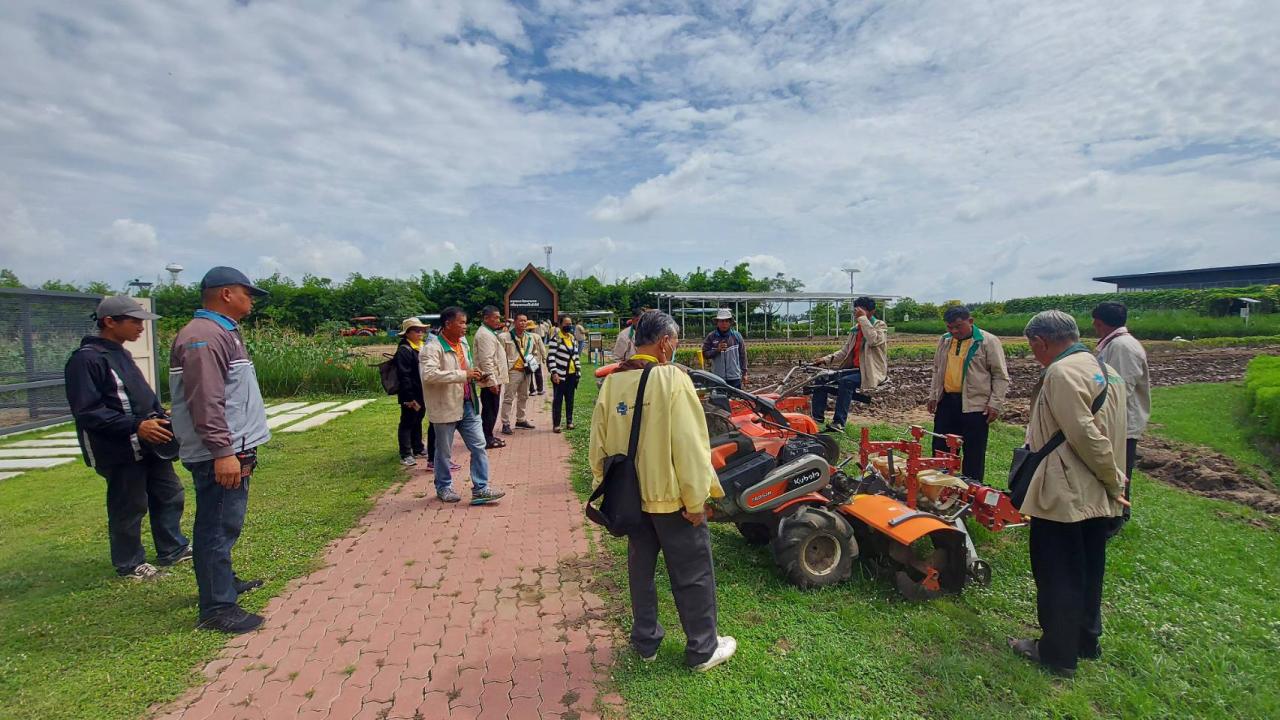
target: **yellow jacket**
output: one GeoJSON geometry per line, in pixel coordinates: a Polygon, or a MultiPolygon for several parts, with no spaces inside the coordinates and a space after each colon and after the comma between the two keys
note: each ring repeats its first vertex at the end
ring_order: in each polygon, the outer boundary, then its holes
{"type": "Polygon", "coordinates": [[[1126,450],[1126,396],[1124,380],[1108,365],[1108,396],[1095,416],[1091,411],[1091,405],[1102,388],[1103,379],[1096,359],[1089,352],[1077,352],[1056,360],[1045,371],[1033,393],[1027,430],[1028,444],[1033,451],[1040,450],[1060,428],[1066,440],[1042,461],[1032,478],[1021,511],[1027,515],[1057,522],[1076,522],[1093,518],[1119,516],[1123,508],[1115,499],[1122,496],[1125,480],[1122,468],[1126,450]]]}
{"type": "MultiPolygon", "coordinates": [[[[691,379],[674,365],[659,365],[652,368],[646,388],[636,464],[640,480],[643,511],[654,514],[671,513],[684,509],[694,513],[702,512],[708,499],[723,497],[724,493],[710,460],[710,446],[704,414],[691,379]]],[[[589,451],[594,486],[602,482],[605,457],[627,453],[635,401],[642,371],[626,370],[609,375],[601,388],[593,411],[589,451]]]]}

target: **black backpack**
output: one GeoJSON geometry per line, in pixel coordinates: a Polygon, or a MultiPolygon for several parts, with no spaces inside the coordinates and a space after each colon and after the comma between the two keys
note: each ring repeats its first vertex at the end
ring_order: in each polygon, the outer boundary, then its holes
{"type": "Polygon", "coordinates": [[[625,536],[643,522],[642,501],[636,463],[636,457],[641,426],[644,394],[652,364],[643,370],[637,393],[627,453],[623,455],[612,455],[604,459],[604,478],[592,494],[585,507],[586,516],[592,521],[602,526],[611,534],[618,537],[625,536]],[[592,503],[603,496],[600,507],[596,508],[592,503]]]}
{"type": "Polygon", "coordinates": [[[398,373],[396,368],[394,355],[383,353],[386,360],[376,365],[380,375],[381,383],[387,395],[397,395],[399,392],[399,384],[398,373]]]}

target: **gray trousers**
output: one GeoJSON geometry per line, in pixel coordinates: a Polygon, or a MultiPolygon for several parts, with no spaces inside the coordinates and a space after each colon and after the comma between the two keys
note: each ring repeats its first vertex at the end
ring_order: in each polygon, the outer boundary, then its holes
{"type": "Polygon", "coordinates": [[[644,514],[645,524],[628,534],[628,577],[633,616],[632,645],[644,658],[655,654],[666,632],[658,621],[658,601],[655,580],[658,551],[663,553],[678,614],[687,638],[686,663],[692,667],[710,659],[718,646],[716,588],[708,526],[704,523],[696,528],[676,512],[667,514],[644,514]]]}

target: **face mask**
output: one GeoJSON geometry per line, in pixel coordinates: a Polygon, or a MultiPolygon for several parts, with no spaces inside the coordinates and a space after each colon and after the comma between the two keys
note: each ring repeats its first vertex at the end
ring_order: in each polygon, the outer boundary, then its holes
{"type": "Polygon", "coordinates": [[[570,331],[572,329],[572,325],[570,324],[564,324],[566,325],[562,325],[562,330],[566,332],[570,331]]]}

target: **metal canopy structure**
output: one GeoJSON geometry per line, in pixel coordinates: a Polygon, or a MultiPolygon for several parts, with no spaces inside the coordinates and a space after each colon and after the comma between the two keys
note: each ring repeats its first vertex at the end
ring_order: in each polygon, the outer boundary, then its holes
{"type": "MultiPolygon", "coordinates": [[[[833,303],[836,311],[835,326],[839,335],[841,305],[862,296],[870,297],[876,301],[878,307],[883,307],[900,296],[870,293],[816,292],[776,293],[772,292],[659,292],[652,293],[661,306],[665,300],[667,313],[680,316],[682,328],[686,325],[685,318],[689,313],[701,317],[703,334],[707,334],[706,317],[708,313],[722,307],[729,307],[744,324],[744,334],[749,334],[752,308],[758,311],[761,305],[784,305],[782,316],[790,316],[790,303],[807,303],[810,319],[815,305],[822,303],[833,303]],[[697,303],[697,308],[689,307],[697,303]]],[[[809,321],[807,337],[814,337],[814,324],[809,321]]],[[[766,318],[764,325],[764,337],[768,340],[768,323],[766,318]]],[[[784,337],[791,339],[791,329],[789,323],[784,337]]],[[[827,336],[832,335],[830,319],[828,317],[827,336]]]]}

